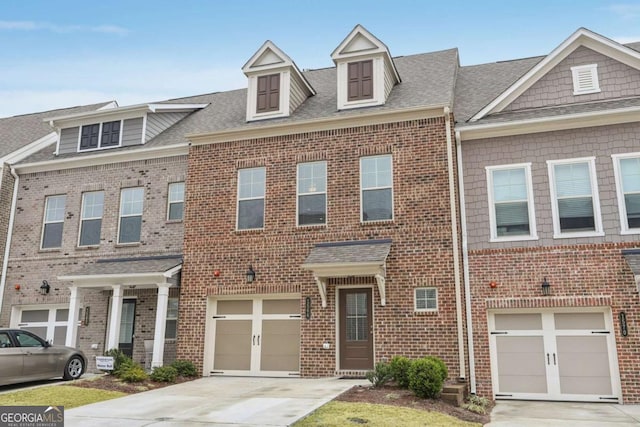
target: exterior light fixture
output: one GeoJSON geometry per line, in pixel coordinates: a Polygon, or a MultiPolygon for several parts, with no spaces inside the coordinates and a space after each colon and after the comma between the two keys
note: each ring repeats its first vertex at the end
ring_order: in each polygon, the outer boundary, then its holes
{"type": "Polygon", "coordinates": [[[550,288],[551,286],[545,277],[542,283],[542,287],[541,285],[543,295],[546,296],[550,295],[550,288]]]}
{"type": "Polygon", "coordinates": [[[39,289],[41,295],[45,295],[49,294],[50,290],[50,286],[47,281],[48,280],[44,280],[43,279],[42,284],[39,289]]]}
{"type": "Polygon", "coordinates": [[[246,279],[247,283],[253,283],[256,277],[256,273],[253,269],[251,265],[249,265],[249,267],[246,273],[246,279]]]}

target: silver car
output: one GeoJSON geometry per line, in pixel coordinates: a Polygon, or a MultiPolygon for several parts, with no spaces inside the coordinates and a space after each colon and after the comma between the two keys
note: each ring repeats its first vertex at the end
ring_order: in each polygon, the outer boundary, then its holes
{"type": "Polygon", "coordinates": [[[64,346],[52,345],[29,331],[16,329],[0,329],[0,385],[4,385],[60,377],[66,380],[79,379],[86,369],[86,357],[80,350],[64,346]]]}

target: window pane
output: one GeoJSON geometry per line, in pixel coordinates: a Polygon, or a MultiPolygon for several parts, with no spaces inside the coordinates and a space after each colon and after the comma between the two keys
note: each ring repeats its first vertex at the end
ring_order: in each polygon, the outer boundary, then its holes
{"type": "Polygon", "coordinates": [[[495,205],[495,211],[497,232],[497,236],[520,235],[529,235],[529,223],[528,202],[516,202],[514,203],[500,203],[495,205]]]}
{"type": "Polygon", "coordinates": [[[363,191],[362,199],[363,207],[363,220],[366,221],[392,219],[392,193],[391,189],[384,189],[380,190],[371,190],[363,191]]]}
{"type": "Polygon", "coordinates": [[[101,143],[101,147],[115,146],[119,145],[120,139],[120,121],[116,121],[112,122],[107,122],[103,123],[103,127],[101,143]]]}
{"type": "Polygon", "coordinates": [[[256,168],[252,169],[245,169],[239,170],[239,195],[240,199],[264,197],[265,173],[265,168],[256,168]]]}
{"type": "Polygon", "coordinates": [[[556,193],[558,197],[575,196],[584,196],[592,194],[591,187],[589,169],[589,163],[576,163],[574,164],[555,165],[555,177],[556,193]]]}
{"type": "Polygon", "coordinates": [[[55,320],[58,321],[66,321],[68,320],[69,310],[67,309],[57,309],[56,311],[56,315],[55,320]]]}
{"type": "Polygon", "coordinates": [[[326,222],[326,194],[320,194],[318,195],[308,195],[299,197],[299,207],[298,205],[299,214],[298,221],[299,225],[322,224],[326,222]]]}
{"type": "Polygon", "coordinates": [[[262,228],[264,224],[264,199],[257,199],[255,200],[250,200],[240,201],[238,207],[238,229],[249,229],[262,228]]]}
{"type": "Polygon", "coordinates": [[[42,248],[59,248],[62,244],[62,240],[63,224],[64,223],[60,222],[55,223],[45,224],[44,229],[42,248]]]}
{"type": "Polygon", "coordinates": [[[119,243],[131,243],[140,241],[142,218],[141,216],[133,216],[129,217],[121,217],[120,222],[119,243]]]}
{"type": "Polygon", "coordinates": [[[527,192],[525,174],[525,168],[518,168],[520,169],[500,170],[493,171],[493,181],[494,199],[496,202],[520,200],[527,200],[527,192]]]}
{"type": "MultiPolygon", "coordinates": [[[[42,343],[38,340],[30,335],[23,333],[19,332],[15,335],[21,347],[41,347],[42,343]]],[[[44,328],[33,328],[29,331],[37,335],[44,340],[46,339],[46,327],[44,328]]]]}
{"type": "Polygon", "coordinates": [[[21,322],[25,323],[30,322],[48,322],[49,310],[26,310],[22,311],[21,318],[21,322]]]}
{"type": "Polygon", "coordinates": [[[326,162],[317,162],[315,163],[307,163],[299,165],[298,193],[304,194],[320,192],[326,192],[326,162]]]}
{"type": "Polygon", "coordinates": [[[561,231],[569,230],[572,231],[591,231],[595,230],[595,224],[593,210],[593,205],[591,197],[584,197],[582,198],[558,199],[558,208],[560,220],[560,225],[561,231]]]}
{"type": "Polygon", "coordinates": [[[177,335],[177,321],[175,320],[169,320],[169,318],[166,322],[165,337],[165,339],[175,339],[177,335]]]}
{"type": "Polygon", "coordinates": [[[184,203],[180,202],[178,203],[171,203],[169,207],[169,212],[168,219],[171,220],[182,220],[183,218],[183,213],[184,203]]]}
{"type": "Polygon", "coordinates": [[[46,202],[46,208],[45,221],[47,222],[64,221],[64,215],[66,196],[64,195],[60,195],[58,196],[51,196],[47,197],[46,202]]]}
{"type": "Polygon", "coordinates": [[[178,183],[173,183],[169,185],[169,202],[182,202],[184,199],[184,185],[183,181],[178,183]]]}
{"type": "Polygon", "coordinates": [[[127,215],[142,215],[143,210],[143,206],[144,188],[129,188],[122,190],[121,196],[121,209],[120,213],[122,216],[127,215]]]}
{"type": "Polygon", "coordinates": [[[177,298],[169,298],[168,301],[167,317],[170,318],[176,318],[178,314],[178,307],[179,299],[177,298]]]}
{"type": "Polygon", "coordinates": [[[80,246],[99,245],[100,243],[101,225],[102,219],[95,219],[93,220],[86,220],[82,221],[81,227],[80,242],[79,241],[80,246]]]}
{"type": "Polygon", "coordinates": [[[362,341],[368,339],[367,301],[367,293],[351,293],[346,295],[346,341],[362,341]]]}
{"type": "Polygon", "coordinates": [[[626,194],[625,197],[625,204],[627,216],[628,224],[628,228],[636,228],[640,227],[640,194],[626,194]]]}
{"type": "Polygon", "coordinates": [[[378,156],[374,157],[366,157],[361,159],[361,183],[362,189],[385,187],[389,187],[392,185],[391,162],[391,156],[378,156]]]}
{"type": "Polygon", "coordinates": [[[632,158],[630,159],[621,159],[620,164],[623,186],[623,193],[634,192],[640,192],[640,158],[632,158]]]}
{"type": "Polygon", "coordinates": [[[91,192],[83,194],[83,200],[82,219],[101,218],[103,214],[104,192],[101,191],[97,192],[91,192]]]}

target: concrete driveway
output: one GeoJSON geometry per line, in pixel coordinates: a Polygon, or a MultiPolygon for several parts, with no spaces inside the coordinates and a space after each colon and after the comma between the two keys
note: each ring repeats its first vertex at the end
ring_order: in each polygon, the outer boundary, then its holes
{"type": "Polygon", "coordinates": [[[215,377],[208,377],[164,388],[97,403],[65,411],[65,426],[119,427],[158,426],[191,426],[195,425],[224,426],[287,426],[316,409],[356,384],[369,384],[364,380],[277,378],[215,377]]]}
{"type": "Polygon", "coordinates": [[[623,405],[603,403],[555,402],[520,401],[498,401],[492,412],[491,422],[484,427],[536,427],[541,426],[552,427],[567,427],[571,426],[590,427],[638,427],[640,423],[640,405],[623,405]]]}

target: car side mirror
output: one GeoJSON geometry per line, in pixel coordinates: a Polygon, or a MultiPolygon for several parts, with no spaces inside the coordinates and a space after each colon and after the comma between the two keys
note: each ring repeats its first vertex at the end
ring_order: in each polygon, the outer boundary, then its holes
{"type": "Polygon", "coordinates": [[[51,343],[48,341],[44,341],[44,343],[43,347],[46,348],[51,347],[51,343]]]}

